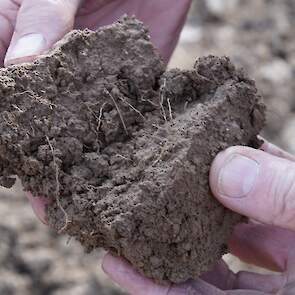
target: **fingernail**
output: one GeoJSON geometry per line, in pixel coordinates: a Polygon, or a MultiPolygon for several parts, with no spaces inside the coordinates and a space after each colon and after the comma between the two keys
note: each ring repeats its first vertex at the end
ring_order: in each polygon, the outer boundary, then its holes
{"type": "Polygon", "coordinates": [[[45,39],[42,34],[36,33],[32,33],[34,34],[28,34],[22,37],[18,40],[13,48],[9,48],[7,55],[5,59],[6,60],[6,64],[11,64],[15,63],[13,61],[24,58],[28,57],[32,57],[38,55],[40,55],[43,51],[46,45],[46,43],[45,39]]]}
{"type": "Polygon", "coordinates": [[[228,197],[237,198],[245,197],[253,189],[257,177],[259,172],[259,164],[255,161],[245,156],[237,154],[233,155],[226,161],[224,166],[219,173],[218,182],[219,193],[224,196],[228,197]]]}
{"type": "Polygon", "coordinates": [[[115,273],[119,274],[121,273],[126,274],[130,273],[130,265],[126,264],[128,263],[121,258],[117,257],[116,257],[108,253],[107,253],[103,259],[102,268],[105,273],[111,275],[115,273]]]}

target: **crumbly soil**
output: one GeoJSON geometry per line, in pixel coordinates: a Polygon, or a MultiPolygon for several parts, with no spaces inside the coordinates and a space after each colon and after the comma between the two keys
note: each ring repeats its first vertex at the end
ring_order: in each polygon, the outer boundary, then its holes
{"type": "Polygon", "coordinates": [[[87,251],[102,247],[124,257],[146,276],[162,281],[182,282],[210,269],[215,262],[226,252],[226,242],[234,225],[243,218],[227,210],[212,197],[208,183],[208,175],[211,163],[218,152],[229,146],[240,144],[257,147],[259,143],[256,137],[264,123],[264,108],[254,83],[241,70],[237,70],[226,57],[210,56],[198,59],[193,69],[189,71],[171,70],[165,72],[165,66],[149,39],[147,31],[139,21],[124,17],[119,23],[95,31],[75,31],[69,34],[49,53],[33,63],[0,70],[0,109],[2,118],[0,124],[0,170],[3,184],[12,184],[8,176],[17,174],[21,179],[26,190],[51,198],[51,205],[47,208],[49,224],[58,231],[67,233],[80,241],[87,251]]]}

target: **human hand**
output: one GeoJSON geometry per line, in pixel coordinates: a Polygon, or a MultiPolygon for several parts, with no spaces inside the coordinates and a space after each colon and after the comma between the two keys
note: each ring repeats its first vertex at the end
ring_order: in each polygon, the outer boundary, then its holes
{"type": "Polygon", "coordinates": [[[107,254],[103,262],[103,268],[110,277],[132,295],[183,295],[187,294],[200,295],[226,295],[295,294],[295,288],[295,162],[295,157],[266,142],[260,151],[245,147],[232,147],[218,155],[212,165],[210,176],[210,182],[212,191],[219,201],[227,207],[252,219],[249,224],[242,224],[237,226],[229,243],[231,253],[237,256],[243,261],[281,273],[265,275],[246,272],[240,272],[236,274],[230,271],[226,264],[222,260],[213,270],[194,281],[190,281],[180,285],[161,286],[137,273],[127,262],[120,258],[113,257],[107,254]]]}
{"type": "Polygon", "coordinates": [[[84,29],[85,28],[96,29],[101,26],[112,23],[124,14],[134,15],[141,20],[150,28],[151,36],[155,44],[167,62],[175,46],[186,17],[187,12],[190,6],[191,0],[148,0],[54,0],[0,0],[0,68],[3,64],[6,66],[31,61],[41,54],[48,50],[68,32],[74,28],[84,29]]]}
{"type": "MultiPolygon", "coordinates": [[[[107,254],[103,262],[103,268],[108,275],[131,294],[142,295],[183,295],[188,294],[201,295],[227,295],[294,294],[295,290],[295,204],[294,194],[295,172],[295,157],[281,150],[269,143],[265,143],[260,151],[245,147],[232,147],[218,155],[212,165],[210,176],[211,188],[216,197],[227,207],[253,219],[249,224],[241,224],[236,227],[229,243],[230,252],[244,261],[262,267],[279,272],[279,274],[264,275],[247,272],[232,273],[222,260],[216,268],[195,281],[190,281],[180,285],[161,286],[137,273],[125,260],[107,254]],[[246,185],[241,182],[247,180],[246,185]]],[[[46,224],[45,208],[47,199],[29,196],[33,209],[42,221],[46,224]]]]}

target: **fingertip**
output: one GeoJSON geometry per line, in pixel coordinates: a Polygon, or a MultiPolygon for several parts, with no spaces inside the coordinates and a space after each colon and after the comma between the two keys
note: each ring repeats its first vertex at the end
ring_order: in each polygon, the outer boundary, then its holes
{"type": "Polygon", "coordinates": [[[77,10],[82,0],[60,1],[50,1],[28,0],[23,0],[18,13],[14,31],[6,54],[4,63],[6,67],[32,61],[37,57],[47,51],[59,40],[67,33],[72,30],[77,10]]]}
{"type": "Polygon", "coordinates": [[[220,180],[220,174],[223,167],[232,159],[234,155],[238,154],[242,154],[251,152],[253,149],[248,147],[242,146],[232,146],[223,151],[219,152],[213,161],[210,170],[209,177],[210,187],[213,194],[217,199],[219,199],[223,200],[223,195],[220,190],[221,181],[220,180]]]}
{"type": "Polygon", "coordinates": [[[293,197],[294,193],[295,166],[294,162],[289,160],[284,157],[279,157],[264,151],[245,147],[232,147],[217,156],[212,165],[210,173],[210,184],[213,195],[226,207],[236,212],[265,224],[280,226],[289,229],[294,229],[295,220],[294,215],[294,206],[295,202],[293,197]]]}
{"type": "Polygon", "coordinates": [[[111,275],[116,269],[117,265],[120,265],[122,262],[120,258],[115,257],[109,253],[108,253],[103,257],[102,264],[102,268],[104,272],[108,275],[111,275]]]}
{"type": "Polygon", "coordinates": [[[29,201],[34,212],[39,219],[43,224],[48,225],[47,217],[46,212],[46,208],[47,206],[50,202],[48,198],[42,197],[35,197],[29,192],[27,192],[26,195],[29,201]]]}
{"type": "Polygon", "coordinates": [[[123,288],[129,292],[134,292],[135,289],[137,289],[138,279],[137,281],[137,276],[135,276],[135,271],[121,258],[116,257],[108,253],[104,256],[102,263],[102,268],[105,273],[116,283],[123,288]]]}
{"type": "Polygon", "coordinates": [[[4,62],[6,67],[12,65],[14,65],[32,61],[46,50],[47,50],[48,46],[45,38],[42,34],[38,33],[30,33],[19,37],[15,34],[13,39],[7,51],[4,62]]]}
{"type": "Polygon", "coordinates": [[[128,282],[130,281],[130,277],[132,280],[135,278],[140,275],[132,268],[132,267],[128,262],[123,259],[119,257],[114,256],[109,253],[107,253],[104,257],[102,263],[102,268],[105,273],[113,280],[120,285],[125,288],[128,288],[128,282]]]}

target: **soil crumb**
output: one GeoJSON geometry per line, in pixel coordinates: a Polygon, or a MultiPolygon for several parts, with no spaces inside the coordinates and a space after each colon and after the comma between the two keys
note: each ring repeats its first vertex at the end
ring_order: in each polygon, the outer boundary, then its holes
{"type": "Polygon", "coordinates": [[[27,191],[50,198],[51,202],[47,209],[49,224],[59,232],[66,233],[80,241],[87,251],[101,246],[116,255],[123,256],[143,274],[160,282],[167,281],[178,283],[197,276],[210,269],[227,250],[226,243],[234,225],[244,218],[221,206],[213,197],[209,189],[208,176],[211,163],[218,152],[232,145],[248,145],[258,148],[259,142],[256,136],[264,125],[265,108],[253,80],[249,79],[241,70],[234,67],[228,58],[211,56],[199,58],[190,72],[174,69],[166,71],[163,61],[151,43],[147,30],[142,23],[133,18],[125,17],[116,23],[93,32],[88,30],[71,32],[48,53],[33,63],[0,70],[0,158],[1,184],[11,185],[10,175],[18,175],[27,191]]]}

